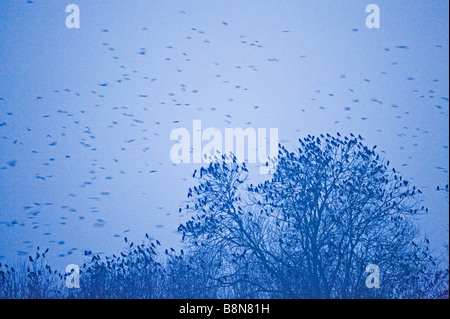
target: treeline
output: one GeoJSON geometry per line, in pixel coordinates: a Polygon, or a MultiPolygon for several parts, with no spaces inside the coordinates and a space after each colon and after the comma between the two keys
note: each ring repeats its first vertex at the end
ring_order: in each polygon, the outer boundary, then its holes
{"type": "Polygon", "coordinates": [[[80,289],[65,288],[67,274],[60,274],[44,263],[46,252],[38,251],[35,256],[30,256],[28,263],[16,269],[6,265],[0,265],[0,298],[448,298],[449,275],[448,266],[448,242],[445,256],[433,254],[428,238],[422,238],[414,219],[428,210],[422,206],[422,192],[393,168],[373,149],[363,145],[361,137],[309,136],[299,141],[299,148],[293,153],[281,146],[278,157],[274,162],[277,169],[270,179],[257,185],[247,183],[248,171],[246,165],[238,163],[234,156],[217,158],[209,166],[193,173],[198,183],[188,191],[188,203],[184,209],[192,218],[179,226],[178,230],[186,247],[178,253],[173,249],[163,250],[158,241],[147,239],[140,244],[126,242],[126,248],[119,255],[102,258],[89,252],[85,253],[88,260],[80,269],[80,289]],[[378,274],[366,272],[369,264],[379,270],[379,282],[375,288],[367,284],[368,277],[378,274]]]}

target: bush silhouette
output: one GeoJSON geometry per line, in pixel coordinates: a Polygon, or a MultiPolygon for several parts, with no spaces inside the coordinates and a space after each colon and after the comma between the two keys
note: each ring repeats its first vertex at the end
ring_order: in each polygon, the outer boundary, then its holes
{"type": "Polygon", "coordinates": [[[90,252],[85,252],[86,263],[81,267],[81,289],[66,289],[65,274],[58,273],[44,262],[46,253],[38,252],[17,269],[0,263],[0,298],[448,298],[448,265],[443,268],[438,258],[434,257],[427,238],[421,238],[414,217],[428,212],[421,204],[421,191],[389,165],[376,151],[363,145],[361,137],[322,136],[309,136],[299,141],[297,152],[291,152],[280,145],[279,156],[274,160],[277,170],[271,178],[256,185],[247,183],[249,173],[245,163],[239,164],[234,156],[223,156],[193,174],[198,182],[188,193],[189,203],[185,209],[192,217],[177,228],[186,247],[179,252],[161,247],[159,242],[148,238],[139,244],[127,242],[124,250],[118,255],[103,258],[90,252]],[[366,267],[374,263],[380,270],[380,288],[368,288],[366,267]]]}

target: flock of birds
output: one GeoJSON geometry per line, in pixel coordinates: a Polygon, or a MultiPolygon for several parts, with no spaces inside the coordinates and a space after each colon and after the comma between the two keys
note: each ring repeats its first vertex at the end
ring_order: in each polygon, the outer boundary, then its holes
{"type": "MultiPolygon", "coordinates": [[[[163,139],[167,137],[161,135],[159,127],[166,125],[177,127],[184,124],[189,128],[190,123],[182,123],[181,117],[170,121],[154,118],[152,105],[158,104],[167,107],[179,107],[190,108],[200,111],[219,112],[218,107],[210,107],[208,111],[182,97],[194,95],[201,97],[201,90],[181,82],[178,87],[170,88],[164,100],[155,101],[150,92],[151,86],[159,81],[158,75],[148,75],[124,64],[110,41],[106,40],[100,44],[109,54],[110,58],[117,63],[113,65],[123,71],[122,77],[94,84],[89,92],[79,91],[75,88],[56,88],[49,94],[44,94],[35,97],[36,103],[52,103],[53,95],[62,95],[64,99],[84,98],[93,101],[92,105],[70,110],[59,109],[41,114],[41,120],[59,124],[59,128],[47,133],[25,126],[18,129],[16,120],[15,101],[0,95],[0,148],[8,150],[1,158],[9,157],[12,149],[16,147],[31,154],[54,154],[53,149],[62,148],[60,155],[48,157],[41,167],[34,172],[34,178],[42,183],[44,189],[45,183],[52,180],[58,172],[49,173],[49,168],[60,160],[70,171],[76,143],[94,155],[86,160],[91,168],[86,172],[80,172],[76,174],[85,180],[81,183],[73,186],[73,191],[66,195],[72,199],[77,197],[77,189],[87,189],[102,179],[113,182],[117,177],[128,173],[121,160],[113,157],[109,166],[97,159],[95,154],[102,152],[102,145],[97,140],[96,131],[107,129],[112,130],[119,129],[124,121],[138,135],[117,142],[118,152],[129,152],[132,146],[140,141],[149,145],[139,149],[143,152],[152,153],[150,138],[163,139]],[[128,106],[111,105],[103,102],[111,92],[117,89],[127,81],[144,81],[149,84],[150,89],[142,90],[128,106]],[[113,118],[104,128],[95,127],[85,120],[85,115],[105,108],[109,110],[113,118]],[[139,104],[142,100],[149,101],[139,112],[134,112],[133,103],[139,104]],[[30,134],[28,138],[14,136],[16,129],[30,134]],[[34,144],[35,139],[46,141],[44,146],[41,142],[34,144]],[[11,122],[16,123],[13,131],[11,122]]],[[[2,208],[3,218],[0,222],[0,227],[28,227],[49,239],[48,243],[63,247],[67,241],[53,238],[52,233],[44,230],[44,225],[49,225],[49,220],[39,219],[42,212],[57,204],[44,200],[40,202],[31,202],[23,205],[23,214],[19,215],[6,211],[2,208]]],[[[348,91],[354,96],[340,112],[346,120],[368,122],[368,116],[353,117],[353,111],[358,105],[371,103],[387,106],[398,111],[395,116],[401,126],[403,118],[409,115],[409,110],[397,104],[377,99],[363,100],[359,97],[357,89],[349,86],[348,91]]],[[[168,44],[164,49],[168,56],[158,63],[170,63],[167,72],[183,73],[183,66],[196,59],[195,55],[188,54],[188,48],[181,50],[168,44]],[[175,58],[177,63],[170,64],[175,58]]],[[[437,108],[444,118],[448,118],[448,96],[438,96],[431,82],[430,87],[424,90],[418,88],[411,91],[418,100],[429,100],[430,107],[437,108]]],[[[326,110],[328,106],[321,100],[334,98],[337,93],[318,90],[311,92],[310,104],[297,108],[299,114],[309,112],[311,108],[326,110]]],[[[231,86],[234,90],[245,93],[249,88],[222,76],[218,71],[209,79],[203,79],[221,85],[231,86]]],[[[207,46],[214,39],[208,39],[204,30],[193,27],[186,33],[186,40],[200,42],[207,46]]],[[[7,158],[5,162],[0,162],[0,174],[5,170],[17,170],[16,174],[22,174],[27,168],[22,166],[19,158],[7,158]]],[[[399,133],[397,137],[408,136],[416,140],[420,134],[429,134],[429,130],[413,127],[403,126],[403,133],[399,133]]],[[[240,45],[251,47],[258,51],[265,45],[258,40],[241,35],[237,41],[240,45]]],[[[133,173],[144,174],[159,174],[158,167],[168,163],[144,163],[143,168],[133,173]]],[[[83,221],[87,217],[80,213],[75,205],[63,204],[58,209],[68,214],[79,214],[78,218],[83,221]]],[[[26,240],[22,242],[24,248],[16,252],[18,256],[27,256],[34,247],[32,240],[26,240]]],[[[99,202],[112,194],[106,190],[86,197],[88,201],[99,202]]],[[[266,66],[244,65],[236,65],[234,69],[257,72],[266,66]]],[[[134,53],[144,59],[153,59],[147,48],[141,47],[134,53]]],[[[95,218],[90,225],[95,228],[103,228],[108,221],[103,218],[95,218]]],[[[261,105],[248,106],[256,119],[263,111],[261,105]]],[[[400,45],[384,49],[386,53],[397,50],[411,50],[407,45],[400,45]]],[[[73,247],[65,250],[59,257],[64,257],[75,253],[79,248],[73,247]]],[[[279,57],[267,56],[267,63],[282,63],[279,57]]],[[[224,122],[231,126],[233,116],[225,111],[224,122]]],[[[68,225],[68,218],[62,215],[57,221],[61,226],[68,225]]],[[[109,39],[110,29],[100,29],[103,39],[109,39]]],[[[97,213],[102,209],[97,205],[91,205],[89,213],[97,213]]],[[[229,22],[219,20],[217,24],[224,28],[229,27],[229,22]]],[[[372,80],[363,76],[360,81],[370,86],[372,80]]],[[[126,229],[121,233],[114,234],[113,237],[121,237],[132,230],[126,229]]],[[[340,74],[337,80],[345,81],[348,75],[340,74]]],[[[446,168],[440,166],[435,168],[448,175],[446,168]]],[[[308,55],[299,54],[297,58],[308,60],[308,55]]],[[[414,76],[407,76],[404,81],[415,81],[414,76]]],[[[145,32],[150,31],[146,26],[136,32],[145,32]]],[[[291,30],[280,30],[279,33],[290,34],[291,30]]],[[[338,130],[339,126],[329,128],[330,132],[338,130]]],[[[400,62],[392,61],[391,64],[394,68],[400,62]]],[[[221,66],[220,62],[216,62],[211,68],[221,66]]],[[[164,224],[156,224],[155,228],[163,228],[164,224]]],[[[341,120],[335,120],[335,125],[341,124],[341,120]]],[[[382,71],[381,75],[388,75],[388,71],[382,71]]],[[[235,101],[231,95],[227,102],[235,101]]],[[[360,32],[357,28],[348,32],[360,32]]],[[[419,143],[413,143],[412,147],[418,147],[419,143]]],[[[246,124],[251,125],[253,120],[249,120],[246,124]]],[[[435,48],[440,49],[441,45],[437,44],[435,48]]],[[[432,82],[437,83],[440,79],[436,79],[432,82]]],[[[163,206],[158,210],[166,210],[163,206]]],[[[447,150],[449,145],[443,145],[447,150]]],[[[186,11],[179,11],[184,15],[186,11]]],[[[4,250],[0,246],[0,253],[4,250]]],[[[32,0],[26,3],[33,4],[32,0]]]]}

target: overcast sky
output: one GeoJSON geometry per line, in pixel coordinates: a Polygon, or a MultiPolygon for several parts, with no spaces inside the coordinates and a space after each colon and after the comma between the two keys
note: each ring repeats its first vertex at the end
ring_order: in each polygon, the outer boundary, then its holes
{"type": "MultiPolygon", "coordinates": [[[[293,149],[298,139],[310,134],[362,134],[365,145],[374,146],[406,178],[422,189],[429,213],[418,221],[437,250],[448,237],[448,200],[435,186],[448,184],[449,137],[448,66],[449,48],[448,1],[377,1],[380,11],[380,28],[366,28],[366,1],[170,1],[4,0],[0,5],[0,261],[15,262],[38,247],[50,248],[50,259],[63,269],[67,264],[81,262],[81,252],[86,249],[107,254],[117,253],[123,246],[123,236],[140,242],[146,232],[167,246],[180,247],[180,237],[173,232],[188,217],[178,214],[178,208],[184,205],[188,188],[195,184],[191,173],[202,164],[173,164],[170,158],[171,130],[182,127],[192,132],[193,120],[202,120],[202,128],[215,127],[223,133],[226,128],[277,128],[280,142],[293,149]],[[80,7],[80,29],[67,29],[65,8],[71,2],[80,7]]],[[[258,174],[258,165],[251,165],[252,181],[269,178],[258,174]]]]}

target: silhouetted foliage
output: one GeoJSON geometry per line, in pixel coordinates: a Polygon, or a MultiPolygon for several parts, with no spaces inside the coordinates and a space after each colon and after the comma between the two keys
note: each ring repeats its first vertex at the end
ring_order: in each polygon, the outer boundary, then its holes
{"type": "Polygon", "coordinates": [[[66,289],[65,284],[66,274],[60,274],[43,262],[46,253],[39,252],[18,270],[0,263],[0,298],[448,298],[448,266],[442,267],[430,249],[428,238],[421,238],[414,218],[428,210],[421,205],[421,191],[405,179],[372,149],[363,146],[361,137],[322,136],[318,137],[311,136],[299,141],[300,146],[296,152],[291,152],[281,146],[278,158],[274,162],[278,168],[270,179],[256,185],[246,183],[249,173],[245,164],[239,164],[234,156],[223,156],[193,174],[199,183],[188,191],[189,204],[185,207],[192,217],[178,228],[186,248],[178,252],[160,247],[159,241],[148,239],[140,244],[131,243],[125,238],[126,246],[119,256],[103,257],[85,251],[86,262],[80,269],[80,289],[66,289]],[[380,287],[368,289],[365,283],[368,274],[365,269],[371,263],[380,268],[380,287]]]}
{"type": "Polygon", "coordinates": [[[431,256],[428,239],[420,240],[414,217],[427,211],[420,203],[420,191],[385,162],[374,150],[363,145],[360,137],[342,138],[328,135],[319,137],[310,136],[299,141],[300,146],[295,153],[281,147],[277,161],[277,169],[272,179],[258,185],[245,185],[248,174],[245,164],[239,165],[234,157],[210,164],[208,168],[200,170],[199,185],[190,190],[188,197],[192,199],[191,209],[194,213],[193,218],[179,228],[195,253],[210,256],[214,265],[221,265],[214,271],[217,283],[223,287],[240,288],[238,297],[303,298],[429,298],[438,293],[437,285],[448,282],[448,272],[436,270],[437,261],[431,256]],[[380,268],[382,284],[379,289],[367,289],[365,266],[374,263],[380,268]]]}

